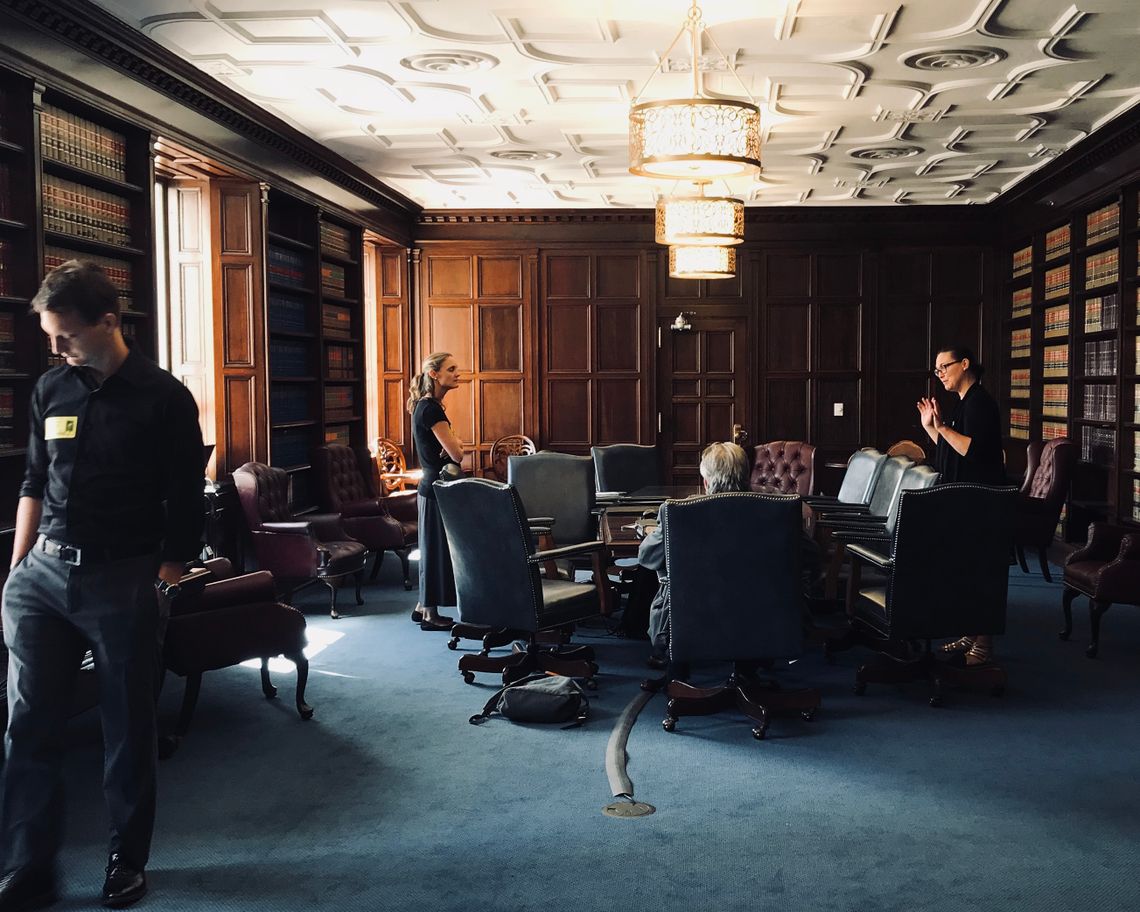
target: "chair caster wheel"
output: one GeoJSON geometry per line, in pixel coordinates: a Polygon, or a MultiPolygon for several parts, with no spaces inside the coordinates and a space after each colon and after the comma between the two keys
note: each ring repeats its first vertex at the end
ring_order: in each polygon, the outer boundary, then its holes
{"type": "Polygon", "coordinates": [[[1068,641],[1070,637],[1070,631],[1064,630],[1058,633],[1058,638],[1063,641],[1068,641]]]}
{"type": "Polygon", "coordinates": [[[404,587],[405,591],[411,591],[413,587],[412,583],[409,581],[404,581],[404,587]]]}
{"type": "Polygon", "coordinates": [[[1091,645],[1086,649],[1085,653],[1088,658],[1093,659],[1097,658],[1098,652],[1098,647],[1091,645]]]}
{"type": "Polygon", "coordinates": [[[596,691],[598,687],[597,681],[594,678],[590,677],[583,680],[583,685],[587,690],[596,691]]]}
{"type": "Polygon", "coordinates": [[[447,647],[451,650],[456,650],[459,642],[459,637],[452,637],[448,642],[447,647]]]}
{"type": "Polygon", "coordinates": [[[676,724],[676,719],[671,718],[667,718],[662,721],[662,725],[663,729],[667,732],[674,732],[676,724]]]}
{"type": "Polygon", "coordinates": [[[859,681],[854,686],[854,691],[855,695],[861,696],[865,694],[866,690],[866,683],[859,681]]]}
{"type": "Polygon", "coordinates": [[[939,695],[935,695],[930,697],[928,702],[930,706],[936,708],[940,708],[944,706],[943,696],[939,695]]]}
{"type": "Polygon", "coordinates": [[[752,729],[752,734],[755,740],[764,740],[766,737],[766,727],[758,727],[752,729]]]}
{"type": "Polygon", "coordinates": [[[815,709],[810,710],[805,710],[801,712],[801,717],[804,721],[809,722],[814,720],[815,709]]]}
{"type": "Polygon", "coordinates": [[[462,674],[463,679],[466,684],[473,684],[475,680],[475,676],[473,672],[468,671],[464,671],[462,674]]]}

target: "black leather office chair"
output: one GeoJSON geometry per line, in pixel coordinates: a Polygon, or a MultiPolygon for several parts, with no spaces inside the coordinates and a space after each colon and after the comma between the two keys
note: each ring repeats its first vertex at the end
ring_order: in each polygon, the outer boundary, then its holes
{"type": "Polygon", "coordinates": [[[755,680],[753,668],[799,655],[803,642],[803,598],[800,574],[802,503],[798,496],[743,492],[719,494],[666,503],[661,510],[669,587],[670,633],[669,656],[673,675],[686,665],[705,662],[733,662],[735,667],[723,686],[701,689],[675,677],[667,682],[668,712],[662,727],[672,732],[679,717],[736,708],[755,722],[753,733],[757,739],[765,737],[770,712],[792,710],[810,720],[821,702],[818,689],[780,690],[755,680]]]}
{"type": "Polygon", "coordinates": [[[623,444],[614,444],[609,446],[591,447],[591,454],[595,470],[597,491],[628,493],[646,487],[663,485],[662,475],[657,448],[651,445],[623,444]]]}
{"type": "Polygon", "coordinates": [[[969,667],[935,657],[930,640],[968,635],[997,635],[1005,630],[1010,548],[1012,544],[1017,489],[964,484],[951,484],[922,490],[908,490],[901,493],[894,532],[888,553],[852,542],[847,549],[853,560],[848,590],[848,609],[852,627],[843,645],[862,644],[878,651],[882,659],[860,666],[856,673],[856,693],[862,693],[870,682],[895,683],[927,679],[932,687],[931,705],[941,705],[944,683],[987,689],[998,696],[1006,686],[1006,671],[994,663],[969,667]],[[887,575],[881,583],[865,587],[859,569],[867,563],[887,575]]]}
{"type": "Polygon", "coordinates": [[[539,646],[537,633],[562,628],[599,614],[605,602],[602,556],[603,544],[599,541],[574,545],[547,552],[535,552],[531,530],[515,487],[481,478],[466,478],[451,482],[436,482],[435,489],[452,556],[461,622],[484,629],[482,653],[461,656],[458,669],[469,684],[477,672],[501,672],[505,684],[538,670],[591,679],[597,670],[591,647],[563,648],[539,646]],[[540,577],[539,568],[548,560],[589,554],[594,565],[594,582],[584,583],[540,577]],[[489,656],[490,648],[522,639],[526,648],[504,657],[489,656]]]}

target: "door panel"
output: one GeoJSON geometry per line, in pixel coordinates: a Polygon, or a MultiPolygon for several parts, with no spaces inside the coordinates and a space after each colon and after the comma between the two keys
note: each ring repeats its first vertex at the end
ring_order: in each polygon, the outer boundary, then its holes
{"type": "Polygon", "coordinates": [[[745,316],[693,318],[694,329],[683,332],[671,331],[668,319],[660,323],[659,391],[660,397],[658,405],[661,421],[659,440],[667,484],[693,484],[699,482],[699,461],[701,450],[711,442],[731,440],[733,423],[747,424],[751,414],[749,397],[750,383],[747,353],[748,320],[745,316]]]}

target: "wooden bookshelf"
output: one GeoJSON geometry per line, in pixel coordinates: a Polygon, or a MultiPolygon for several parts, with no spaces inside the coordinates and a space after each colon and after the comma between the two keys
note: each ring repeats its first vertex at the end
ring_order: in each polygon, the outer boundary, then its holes
{"type": "Polygon", "coordinates": [[[1079,448],[1079,462],[1072,495],[1074,527],[1068,537],[1083,540],[1088,517],[1140,523],[1140,282],[1137,275],[1137,250],[1140,245],[1139,186],[1131,185],[1074,208],[1062,222],[1044,226],[1028,244],[1024,239],[1009,246],[1006,401],[1009,414],[1007,446],[1024,445],[1024,441],[1070,436],[1079,448]],[[1018,392],[1025,378],[1014,373],[1030,365],[1029,393],[1018,392]],[[1025,269],[1027,246],[1031,246],[1028,273],[1025,269]],[[1090,514],[1090,503],[1100,505],[1090,514]]]}
{"type": "Polygon", "coordinates": [[[270,402],[270,462],[291,473],[293,507],[300,511],[315,506],[316,492],[311,470],[313,448],[326,443],[341,443],[354,447],[364,447],[363,321],[362,228],[327,217],[316,208],[273,190],[269,198],[267,239],[270,402]]]}

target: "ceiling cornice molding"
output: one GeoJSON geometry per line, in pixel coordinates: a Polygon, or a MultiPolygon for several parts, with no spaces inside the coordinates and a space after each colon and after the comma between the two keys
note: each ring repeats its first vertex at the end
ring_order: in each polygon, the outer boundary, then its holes
{"type": "MultiPolygon", "coordinates": [[[[986,207],[970,206],[946,206],[850,207],[754,207],[745,209],[745,222],[752,224],[787,223],[804,224],[919,222],[935,221],[961,223],[975,222],[987,217],[983,214],[986,207]]],[[[603,224],[653,225],[655,214],[651,209],[628,210],[578,209],[570,210],[425,210],[420,213],[417,225],[473,225],[484,224],[529,225],[561,224],[578,225],[603,224]]]]}
{"type": "Polygon", "coordinates": [[[84,0],[51,0],[50,4],[36,0],[0,0],[0,8],[116,69],[187,108],[218,123],[247,140],[273,149],[298,165],[372,205],[412,219],[421,210],[417,204],[326,149],[321,144],[216,81],[145,36],[84,0]]]}
{"type": "Polygon", "coordinates": [[[424,210],[419,214],[418,224],[423,225],[453,224],[458,225],[487,224],[652,224],[654,217],[653,210],[578,210],[424,210]]]}

